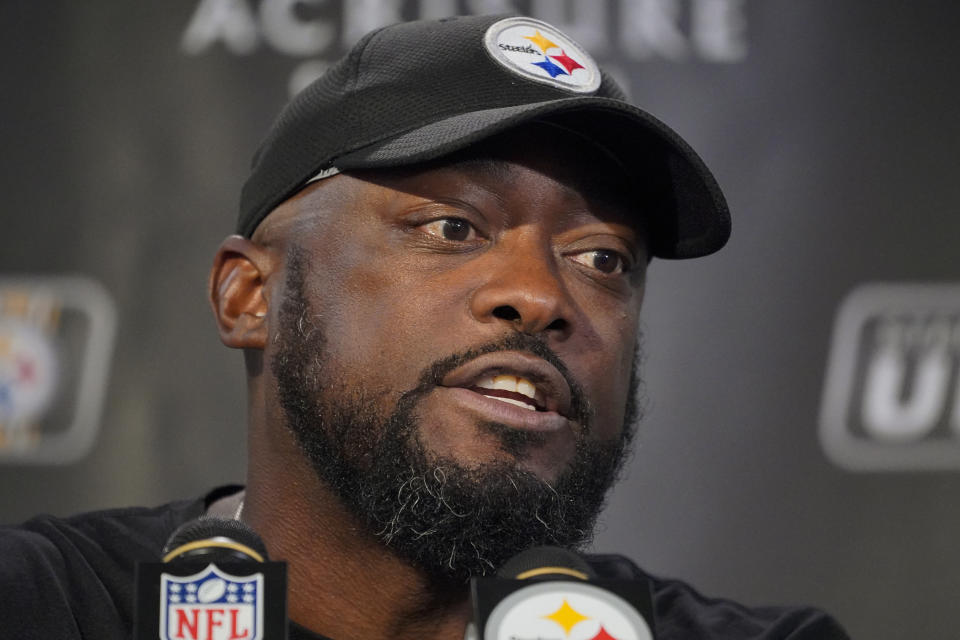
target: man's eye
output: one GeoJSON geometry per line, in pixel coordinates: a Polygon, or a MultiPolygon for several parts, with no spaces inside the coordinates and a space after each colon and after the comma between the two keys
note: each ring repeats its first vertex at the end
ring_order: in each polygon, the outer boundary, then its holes
{"type": "Polygon", "coordinates": [[[573,260],[583,265],[601,272],[605,274],[619,274],[629,271],[629,265],[627,260],[620,253],[610,250],[598,249],[575,254],[571,256],[573,260]]]}
{"type": "Polygon", "coordinates": [[[428,233],[446,240],[462,242],[475,240],[477,236],[475,228],[468,221],[458,218],[443,218],[421,225],[421,228],[428,233]]]}

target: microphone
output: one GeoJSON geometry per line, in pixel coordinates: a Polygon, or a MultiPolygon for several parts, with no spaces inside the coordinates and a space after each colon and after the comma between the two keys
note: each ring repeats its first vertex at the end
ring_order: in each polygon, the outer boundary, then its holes
{"type": "Polygon", "coordinates": [[[250,527],[238,520],[214,518],[200,518],[183,524],[172,533],[162,551],[162,562],[169,562],[177,560],[246,561],[264,562],[267,558],[267,550],[262,540],[250,527]]]}
{"type": "Polygon", "coordinates": [[[162,550],[162,562],[141,562],[136,565],[136,582],[134,640],[254,640],[285,640],[287,636],[286,563],[269,561],[265,544],[252,529],[240,521],[205,517],[185,523],[173,532],[162,550]]]}
{"type": "Polygon", "coordinates": [[[654,640],[654,620],[650,585],[644,580],[600,579],[583,557],[564,549],[546,546],[533,548],[522,552],[505,563],[493,578],[477,577],[471,579],[471,599],[473,617],[465,632],[465,640],[489,640],[562,638],[566,640],[654,640]]]}

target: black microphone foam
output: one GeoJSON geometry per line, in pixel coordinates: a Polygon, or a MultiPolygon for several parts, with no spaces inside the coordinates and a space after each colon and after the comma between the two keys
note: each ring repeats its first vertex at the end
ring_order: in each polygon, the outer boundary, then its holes
{"type": "Polygon", "coordinates": [[[241,521],[205,517],[184,523],[171,534],[162,552],[163,562],[185,559],[196,559],[248,561],[265,562],[268,558],[267,547],[255,531],[241,521]]]}
{"type": "Polygon", "coordinates": [[[524,551],[511,558],[497,572],[497,576],[501,578],[522,580],[563,579],[575,578],[582,580],[591,580],[597,577],[594,571],[581,556],[569,550],[553,546],[539,546],[524,551]]]}

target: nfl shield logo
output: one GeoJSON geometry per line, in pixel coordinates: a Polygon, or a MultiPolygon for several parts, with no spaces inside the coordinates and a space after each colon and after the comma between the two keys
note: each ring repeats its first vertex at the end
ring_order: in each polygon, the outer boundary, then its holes
{"type": "Polygon", "coordinates": [[[160,640],[262,640],[263,616],[263,573],[240,577],[229,575],[210,563],[203,571],[193,575],[183,577],[161,574],[160,640]]]}

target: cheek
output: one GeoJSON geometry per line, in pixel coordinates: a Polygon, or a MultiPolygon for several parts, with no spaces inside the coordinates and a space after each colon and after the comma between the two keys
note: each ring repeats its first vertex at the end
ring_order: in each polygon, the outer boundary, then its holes
{"type": "Polygon", "coordinates": [[[638,336],[638,319],[635,313],[620,313],[611,320],[595,327],[596,345],[584,353],[580,360],[583,368],[576,373],[595,409],[593,433],[598,440],[616,439],[622,430],[628,396],[636,391],[631,387],[631,375],[638,336]]]}
{"type": "Polygon", "coordinates": [[[455,327],[463,315],[465,295],[454,283],[428,275],[413,260],[393,260],[381,253],[378,259],[369,259],[369,255],[357,251],[356,260],[343,261],[352,254],[342,251],[337,264],[316,281],[317,298],[327,301],[321,316],[327,336],[328,356],[336,362],[346,378],[364,386],[371,392],[382,392],[384,408],[391,408],[400,394],[415,387],[422,371],[435,361],[464,347],[464,333],[455,327]]]}

